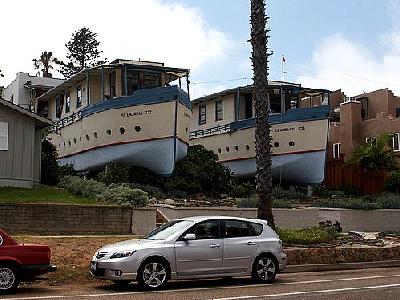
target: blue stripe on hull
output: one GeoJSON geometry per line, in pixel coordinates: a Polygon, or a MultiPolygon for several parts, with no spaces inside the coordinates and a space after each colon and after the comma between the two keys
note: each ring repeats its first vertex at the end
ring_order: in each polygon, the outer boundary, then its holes
{"type": "MultiPolygon", "coordinates": [[[[278,156],[273,156],[272,161],[272,175],[274,179],[282,178],[282,181],[291,183],[304,184],[313,184],[320,183],[324,180],[325,168],[326,150],[320,150],[322,151],[309,152],[298,154],[293,154],[278,156]]],[[[256,162],[255,158],[225,162],[223,164],[228,167],[237,176],[248,176],[256,174],[256,162]]]]}
{"type": "MultiPolygon", "coordinates": [[[[59,165],[72,164],[77,171],[85,171],[98,168],[115,161],[132,166],[139,166],[144,167],[160,175],[170,175],[174,169],[174,158],[173,154],[174,144],[174,137],[157,140],[138,142],[108,146],[73,155],[69,157],[58,159],[59,165]]],[[[176,157],[178,161],[186,156],[188,146],[184,143],[177,139],[176,157]]]]}

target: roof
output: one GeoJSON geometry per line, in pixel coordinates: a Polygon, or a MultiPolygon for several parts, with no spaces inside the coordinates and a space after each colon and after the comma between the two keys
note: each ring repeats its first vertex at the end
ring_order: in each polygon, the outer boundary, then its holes
{"type": "Polygon", "coordinates": [[[200,221],[214,219],[231,220],[231,219],[247,221],[251,220],[255,220],[253,219],[248,219],[239,217],[231,216],[219,216],[214,215],[212,216],[196,216],[180,218],[178,219],[181,220],[196,221],[194,222],[200,221]]]}
{"type": "Polygon", "coordinates": [[[107,70],[114,69],[118,67],[125,67],[128,69],[155,71],[161,72],[173,75],[177,78],[184,77],[190,72],[189,69],[166,67],[158,63],[143,61],[137,61],[116,60],[111,63],[84,69],[72,76],[56,87],[50,90],[38,98],[39,100],[51,98],[56,96],[60,94],[64,94],[64,91],[74,86],[80,82],[86,79],[88,75],[91,76],[96,75],[100,76],[102,73],[102,69],[107,70]]]}
{"type": "MultiPolygon", "coordinates": [[[[220,97],[226,96],[232,94],[237,93],[238,89],[242,92],[247,92],[245,91],[251,92],[253,88],[253,85],[247,85],[245,86],[241,86],[225,90],[195,99],[191,102],[194,104],[201,102],[203,102],[220,97]]],[[[314,89],[302,87],[301,84],[294,83],[283,81],[268,81],[269,88],[270,87],[282,87],[280,86],[286,87],[299,88],[302,92],[308,96],[313,96],[313,94],[318,94],[326,92],[329,92],[329,90],[323,89],[314,89]]]]}
{"type": "Polygon", "coordinates": [[[52,125],[53,123],[52,121],[35,113],[29,111],[15,104],[0,97],[0,104],[4,105],[8,107],[13,110],[17,111],[23,114],[33,118],[40,123],[46,125],[52,125]]]}

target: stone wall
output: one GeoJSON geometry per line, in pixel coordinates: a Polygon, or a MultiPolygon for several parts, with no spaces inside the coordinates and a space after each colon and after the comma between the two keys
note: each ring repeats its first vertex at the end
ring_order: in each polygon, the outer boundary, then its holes
{"type": "MultiPolygon", "coordinates": [[[[338,220],[341,224],[344,231],[379,231],[400,230],[400,209],[393,209],[371,210],[366,211],[362,210],[341,209],[321,208],[306,208],[302,209],[273,209],[276,225],[281,228],[293,229],[313,226],[317,226],[320,221],[331,220],[338,220]]],[[[183,217],[200,215],[204,216],[211,215],[236,216],[247,218],[255,218],[257,215],[257,209],[218,208],[206,207],[196,208],[198,207],[174,207],[166,205],[160,205],[156,207],[170,220],[183,217]]]]}
{"type": "Polygon", "coordinates": [[[134,234],[143,235],[155,227],[155,219],[156,211],[153,209],[142,209],[134,210],[127,208],[113,206],[69,205],[43,204],[4,204],[0,206],[0,227],[12,233],[64,234],[86,234],[90,233],[97,234],[134,234]]]}

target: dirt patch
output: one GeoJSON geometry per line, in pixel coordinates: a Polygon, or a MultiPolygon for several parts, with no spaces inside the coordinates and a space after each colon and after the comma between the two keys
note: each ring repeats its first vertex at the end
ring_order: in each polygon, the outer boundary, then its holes
{"type": "Polygon", "coordinates": [[[46,276],[50,285],[59,285],[67,283],[82,282],[89,282],[95,280],[89,273],[89,269],[90,261],[96,251],[105,245],[135,238],[131,236],[107,236],[85,237],[46,237],[18,236],[14,238],[21,243],[31,243],[48,245],[51,249],[52,253],[52,264],[56,265],[58,269],[57,272],[51,273],[46,276]]]}

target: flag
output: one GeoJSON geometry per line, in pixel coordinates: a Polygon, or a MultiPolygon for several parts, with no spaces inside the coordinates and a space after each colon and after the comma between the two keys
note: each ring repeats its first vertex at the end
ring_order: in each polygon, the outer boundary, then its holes
{"type": "Polygon", "coordinates": [[[282,63],[286,63],[286,60],[283,54],[282,56],[282,63]]]}

